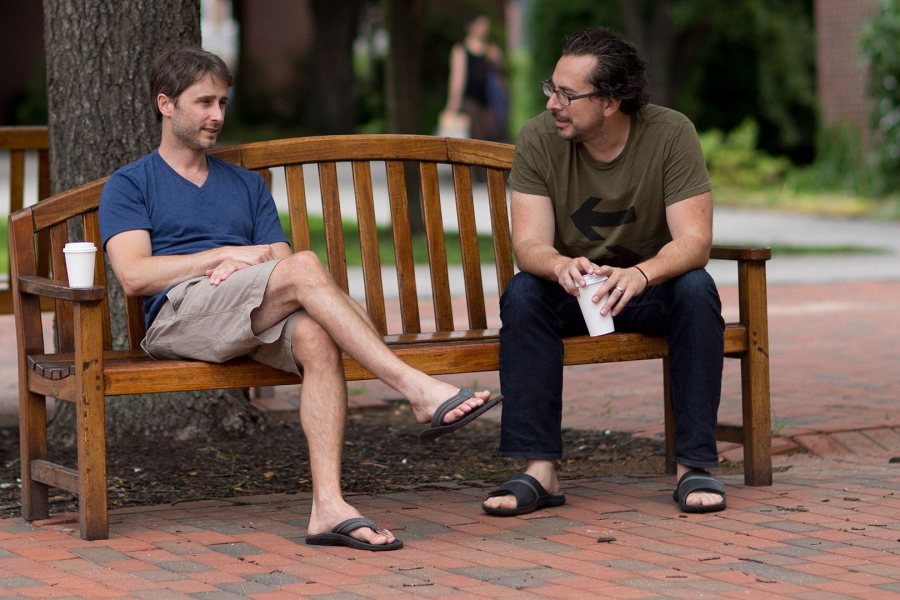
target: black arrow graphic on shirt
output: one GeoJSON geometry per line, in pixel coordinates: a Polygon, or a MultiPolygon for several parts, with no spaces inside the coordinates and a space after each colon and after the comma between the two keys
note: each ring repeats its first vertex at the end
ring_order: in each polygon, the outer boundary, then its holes
{"type": "Polygon", "coordinates": [[[593,227],[608,227],[630,223],[636,221],[636,213],[633,206],[624,211],[606,212],[596,212],[592,210],[601,202],[600,198],[590,196],[571,216],[572,221],[581,232],[590,240],[601,241],[606,238],[595,231],[593,227]]]}

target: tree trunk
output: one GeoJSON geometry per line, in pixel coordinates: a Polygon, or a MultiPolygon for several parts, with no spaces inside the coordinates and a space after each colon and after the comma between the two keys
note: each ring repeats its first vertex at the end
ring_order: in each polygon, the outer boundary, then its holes
{"type": "Polygon", "coordinates": [[[671,107],[674,95],[672,73],[673,65],[685,59],[674,52],[676,34],[671,14],[670,0],[657,0],[652,11],[645,11],[642,3],[625,0],[620,0],[620,5],[628,31],[628,36],[649,63],[649,79],[647,91],[653,103],[671,107]]]}
{"type": "Polygon", "coordinates": [[[361,0],[312,0],[311,7],[315,25],[311,69],[312,81],[305,93],[307,112],[306,122],[312,125],[319,134],[345,134],[355,132],[357,121],[357,101],[355,91],[355,77],[353,65],[353,44],[357,34],[362,4],[361,0]]]}
{"type": "MultiPolygon", "coordinates": [[[[392,133],[420,134],[421,118],[421,82],[423,43],[423,8],[421,0],[384,0],[385,21],[389,39],[389,48],[386,63],[386,105],[388,130],[392,133]]],[[[408,163],[405,167],[405,176],[409,200],[409,219],[412,232],[417,233],[424,231],[424,224],[418,172],[408,163]]]]}
{"type": "MultiPolygon", "coordinates": [[[[149,72],[153,59],[165,49],[200,44],[199,0],[137,0],[116,3],[105,0],[80,0],[76,2],[44,1],[51,168],[54,194],[113,173],[115,169],[149,152],[159,141],[160,130],[153,113],[149,88],[149,72]]],[[[250,407],[246,389],[140,397],[117,397],[107,401],[107,430],[112,440],[134,434],[166,435],[181,439],[202,437],[218,432],[248,433],[259,429],[263,423],[260,413],[250,407]]],[[[53,434],[62,441],[74,441],[74,412],[68,403],[58,402],[63,406],[54,417],[53,434]]],[[[123,314],[111,314],[113,343],[116,348],[127,347],[123,314]]],[[[110,285],[110,304],[121,306],[122,291],[118,285],[110,285]]],[[[116,280],[107,264],[108,281],[116,280]]]]}

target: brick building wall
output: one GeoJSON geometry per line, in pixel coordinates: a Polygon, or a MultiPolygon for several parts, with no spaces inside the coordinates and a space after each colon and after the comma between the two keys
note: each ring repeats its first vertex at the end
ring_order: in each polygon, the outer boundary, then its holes
{"type": "Polygon", "coordinates": [[[817,90],[823,125],[847,125],[860,132],[863,147],[867,149],[870,131],[866,91],[867,71],[860,53],[858,40],[861,26],[874,14],[877,0],[815,0],[815,22],[817,42],[817,90]]]}

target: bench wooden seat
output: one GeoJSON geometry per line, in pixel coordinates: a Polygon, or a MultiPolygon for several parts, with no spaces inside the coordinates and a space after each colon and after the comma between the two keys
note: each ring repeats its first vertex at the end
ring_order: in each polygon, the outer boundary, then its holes
{"type": "MultiPolygon", "coordinates": [[[[359,135],[300,138],[248,144],[217,151],[221,157],[259,172],[271,180],[283,177],[288,202],[293,248],[310,249],[308,188],[318,183],[325,226],[327,263],[337,282],[356,297],[362,297],[373,322],[395,352],[413,366],[433,375],[497,370],[499,357],[499,333],[488,317],[497,315],[495,293],[487,304],[481,262],[494,264],[495,289],[502,293],[514,272],[508,218],[505,178],[513,157],[512,145],[424,136],[359,135]],[[376,233],[374,173],[385,173],[391,214],[400,323],[390,320],[376,233]],[[429,284],[416,280],[408,215],[404,163],[415,163],[420,178],[429,260],[429,284]],[[461,246],[465,315],[455,315],[446,255],[444,223],[452,217],[457,221],[461,246]],[[354,206],[362,261],[362,289],[350,289],[341,207],[354,206]],[[489,227],[494,256],[481,258],[476,235],[489,227]],[[340,187],[338,172],[345,162],[354,174],[351,193],[340,187]],[[472,184],[471,166],[485,168],[487,189],[472,184]],[[490,223],[476,223],[475,203],[486,203],[490,223]]],[[[85,239],[99,243],[98,202],[104,179],[49,198],[9,216],[10,244],[17,337],[22,459],[22,511],[28,521],[48,516],[48,485],[79,494],[81,536],[89,540],[108,536],[104,397],[152,393],[301,383],[301,378],[243,358],[220,364],[183,360],[156,361],[138,349],[144,330],[140,299],[125,301],[129,349],[112,349],[105,272],[98,261],[94,288],[74,289],[67,287],[61,248],[69,240],[68,223],[74,219],[82,225],[85,239]],[[73,468],[48,461],[46,397],[75,402],[77,409],[78,464],[73,468]],[[53,301],[57,319],[55,348],[45,348],[40,302],[53,301]],[[35,251],[35,236],[48,236],[50,277],[41,273],[42,261],[35,251]]],[[[724,355],[741,360],[743,426],[720,425],[718,438],[744,445],[745,481],[751,485],[771,485],[768,347],[765,266],[771,252],[765,248],[715,247],[712,258],[736,261],[739,285],[739,319],[726,325],[724,355]]],[[[662,358],[666,409],[667,469],[674,470],[673,421],[669,405],[666,343],[662,338],[630,333],[616,333],[597,338],[585,336],[565,339],[565,364],[572,365],[662,358]]],[[[373,379],[371,374],[347,356],[343,362],[348,380],[373,379]]]]}

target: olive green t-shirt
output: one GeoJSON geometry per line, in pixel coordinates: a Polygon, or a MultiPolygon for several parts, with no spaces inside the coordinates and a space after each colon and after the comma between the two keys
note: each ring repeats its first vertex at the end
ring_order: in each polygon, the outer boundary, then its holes
{"type": "Polygon", "coordinates": [[[665,215],[666,206],[711,190],[710,179],[694,126],[683,114],[660,106],[647,105],[634,115],[626,144],[619,156],[609,163],[596,162],[580,144],[559,138],[551,112],[547,111],[527,122],[519,134],[509,184],[512,189],[524,193],[550,197],[555,207],[556,231],[554,245],[559,252],[570,257],[584,256],[598,264],[627,267],[653,256],[671,239],[665,215]]]}

